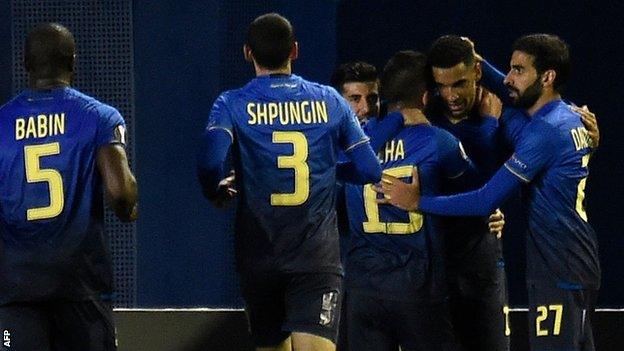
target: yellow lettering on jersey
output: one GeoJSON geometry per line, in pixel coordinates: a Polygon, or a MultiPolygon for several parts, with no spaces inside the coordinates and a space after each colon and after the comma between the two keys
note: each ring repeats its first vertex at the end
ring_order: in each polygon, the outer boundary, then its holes
{"type": "Polygon", "coordinates": [[[25,124],[26,124],[24,119],[21,118],[16,120],[15,129],[15,140],[20,140],[24,138],[25,136],[25,124]]]}
{"type": "Polygon", "coordinates": [[[35,138],[36,136],[36,132],[35,119],[34,117],[30,117],[27,122],[26,137],[24,138],[35,138]]]}
{"type": "Polygon", "coordinates": [[[268,116],[267,105],[265,104],[258,104],[257,112],[258,124],[268,124],[268,116]]]}
{"type": "Polygon", "coordinates": [[[394,139],[387,142],[385,146],[383,157],[381,157],[381,163],[385,163],[393,161],[401,160],[405,158],[404,143],[403,139],[394,139]]]}
{"type": "Polygon", "coordinates": [[[248,103],[247,106],[247,112],[250,117],[248,121],[248,124],[252,125],[257,123],[257,119],[254,109],[255,104],[253,103],[248,103]]]}
{"type": "Polygon", "coordinates": [[[329,123],[329,117],[326,102],[322,101],[308,100],[310,101],[293,101],[281,102],[255,103],[251,102],[247,104],[246,111],[249,116],[247,123],[250,125],[272,125],[278,123],[282,125],[305,124],[310,124],[329,123]]]}
{"type": "Polygon", "coordinates": [[[317,112],[319,121],[317,122],[322,123],[328,123],[328,118],[327,109],[325,101],[315,101],[314,104],[315,104],[315,108],[317,112]]]}
{"type": "Polygon", "coordinates": [[[45,115],[38,115],[37,118],[37,135],[46,135],[47,133],[48,128],[47,127],[47,116],[45,115]]]}
{"type": "Polygon", "coordinates": [[[290,102],[288,103],[289,107],[288,109],[290,114],[292,124],[300,124],[302,123],[301,114],[297,104],[294,102],[290,102]]]}
{"type": "Polygon", "coordinates": [[[571,135],[575,146],[576,151],[589,147],[589,136],[587,130],[583,127],[579,127],[570,130],[571,135]]]}
{"type": "Polygon", "coordinates": [[[17,118],[15,124],[15,140],[19,140],[33,138],[44,138],[50,136],[60,135],[65,133],[65,116],[64,112],[59,114],[40,114],[36,116],[32,116],[25,118],[17,118]]]}
{"type": "Polygon", "coordinates": [[[273,125],[274,121],[278,116],[278,111],[279,109],[276,103],[270,103],[268,104],[269,124],[272,125],[273,125]]]}
{"type": "Polygon", "coordinates": [[[302,101],[300,105],[301,112],[303,123],[307,124],[311,124],[312,122],[312,118],[311,113],[310,111],[306,111],[306,108],[310,105],[309,101],[302,101]]]}

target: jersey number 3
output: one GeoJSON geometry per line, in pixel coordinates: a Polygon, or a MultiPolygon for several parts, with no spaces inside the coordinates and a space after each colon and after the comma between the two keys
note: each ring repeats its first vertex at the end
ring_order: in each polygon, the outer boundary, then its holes
{"type": "Polygon", "coordinates": [[[50,202],[49,206],[32,208],[27,210],[27,220],[31,221],[52,218],[57,216],[62,212],[64,205],[64,194],[62,177],[58,171],[53,169],[41,169],[40,158],[46,156],[56,155],[60,154],[60,144],[57,142],[38,145],[29,145],[24,147],[25,167],[27,183],[48,182],[50,202]]]}
{"type": "Polygon", "coordinates": [[[308,151],[308,143],[304,134],[300,132],[290,131],[275,131],[272,135],[272,143],[288,143],[293,145],[293,154],[286,156],[277,156],[277,162],[278,168],[290,168],[294,170],[294,193],[277,193],[271,194],[271,206],[295,206],[302,205],[308,199],[310,190],[309,167],[307,163],[308,151]]]}

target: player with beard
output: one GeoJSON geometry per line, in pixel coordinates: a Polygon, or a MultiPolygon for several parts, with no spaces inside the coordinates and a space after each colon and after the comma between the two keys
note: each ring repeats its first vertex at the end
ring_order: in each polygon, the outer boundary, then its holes
{"type": "Polygon", "coordinates": [[[509,98],[531,118],[520,132],[514,146],[514,153],[483,187],[475,191],[444,197],[421,196],[417,179],[408,185],[395,178],[387,177],[380,190],[387,196],[379,203],[391,203],[400,208],[444,215],[484,215],[501,204],[513,193],[524,185],[528,188],[524,200],[528,215],[527,260],[526,276],[529,299],[529,339],[532,350],[594,350],[592,323],[596,295],[600,285],[600,268],[596,235],[589,223],[584,204],[584,192],[588,174],[588,165],[591,152],[588,132],[581,122],[581,117],[562,101],[561,93],[569,75],[569,53],[567,45],[557,36],[546,34],[534,34],[521,37],[514,43],[509,72],[504,82],[509,89],[509,98]]]}

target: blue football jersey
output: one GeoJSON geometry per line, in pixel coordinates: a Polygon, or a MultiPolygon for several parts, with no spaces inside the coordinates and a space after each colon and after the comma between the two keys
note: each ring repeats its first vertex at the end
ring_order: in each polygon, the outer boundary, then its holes
{"type": "Polygon", "coordinates": [[[124,122],[117,110],[70,88],[61,88],[48,91],[25,91],[0,108],[0,174],[0,303],[58,298],[79,299],[110,292],[112,287],[111,263],[107,253],[107,244],[103,228],[103,202],[101,181],[96,162],[97,149],[112,142],[123,142],[124,122]]]}
{"type": "Polygon", "coordinates": [[[596,236],[588,221],[584,206],[584,190],[588,175],[588,166],[590,155],[587,132],[579,117],[562,100],[556,100],[547,104],[534,114],[530,122],[522,129],[513,156],[505,163],[505,167],[529,185],[525,201],[528,213],[529,235],[527,245],[527,282],[537,281],[554,276],[563,286],[575,286],[587,288],[598,288],[600,284],[600,269],[596,236]]]}
{"type": "MultiPolygon", "coordinates": [[[[348,215],[350,223],[350,236],[346,280],[347,286],[362,293],[370,294],[389,299],[410,301],[428,299],[438,299],[445,297],[445,281],[439,229],[435,216],[413,212],[406,212],[390,205],[378,205],[375,201],[377,197],[371,184],[365,185],[346,184],[346,190],[348,215]]],[[[405,128],[386,144],[379,154],[384,172],[411,182],[412,169],[416,167],[420,176],[422,194],[436,195],[440,193],[441,183],[447,179],[458,177],[469,167],[469,162],[458,141],[447,132],[429,125],[418,125],[405,128]]]]}
{"type": "MultiPolygon", "coordinates": [[[[439,112],[431,117],[431,121],[437,126],[447,131],[460,140],[468,155],[478,170],[478,179],[473,179],[468,187],[464,184],[456,184],[452,182],[443,182],[441,194],[453,194],[475,189],[483,185],[510,155],[510,148],[504,146],[503,140],[504,134],[498,120],[492,117],[481,117],[476,110],[471,111],[468,117],[455,123],[448,118],[443,107],[433,108],[430,113],[439,112]]],[[[502,259],[502,248],[499,242],[492,236],[488,234],[487,218],[474,216],[466,216],[464,217],[444,217],[441,223],[445,237],[445,253],[448,267],[454,270],[482,271],[496,267],[497,262],[502,259]]],[[[442,100],[437,102],[438,105],[443,104],[442,100]]]]}
{"type": "Polygon", "coordinates": [[[216,101],[212,108],[207,128],[220,128],[229,132],[234,141],[233,156],[239,195],[236,229],[236,247],[238,268],[244,270],[276,270],[286,272],[328,272],[341,273],[335,208],[336,194],[336,163],[340,150],[347,151],[368,141],[357,120],[344,99],[332,88],[307,81],[295,75],[258,76],[242,88],[223,93],[216,101]]]}

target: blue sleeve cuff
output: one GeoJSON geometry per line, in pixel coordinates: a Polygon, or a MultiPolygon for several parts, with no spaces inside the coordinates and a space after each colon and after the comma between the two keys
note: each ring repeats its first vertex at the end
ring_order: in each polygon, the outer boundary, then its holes
{"type": "Polygon", "coordinates": [[[233,141],[231,135],[227,130],[219,128],[216,128],[207,130],[203,137],[202,144],[198,157],[198,176],[204,192],[208,197],[216,192],[219,183],[225,176],[227,172],[225,165],[227,155],[229,148],[233,141]]]}
{"type": "Polygon", "coordinates": [[[346,154],[349,158],[351,162],[343,163],[339,163],[337,167],[337,178],[343,181],[351,183],[360,184],[375,183],[380,181],[382,170],[378,160],[368,142],[363,144],[359,145],[346,154]]]}

